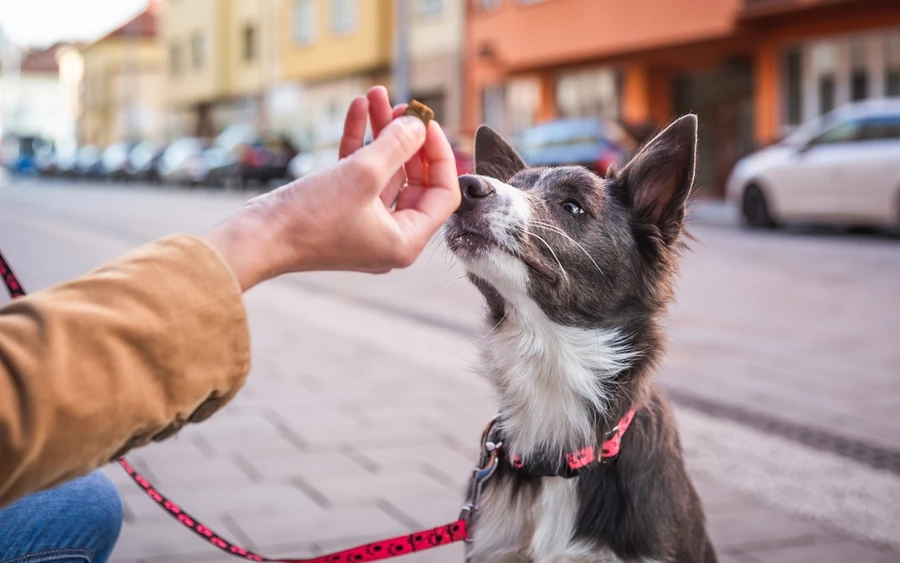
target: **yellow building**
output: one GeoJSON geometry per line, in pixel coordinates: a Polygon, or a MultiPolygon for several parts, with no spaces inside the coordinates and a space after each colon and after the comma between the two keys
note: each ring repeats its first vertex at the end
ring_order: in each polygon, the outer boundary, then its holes
{"type": "Polygon", "coordinates": [[[460,128],[462,116],[463,79],[462,55],[463,33],[465,22],[465,0],[409,0],[409,15],[410,89],[412,97],[423,102],[435,111],[436,118],[447,132],[456,133],[460,128]]]}
{"type": "Polygon", "coordinates": [[[166,103],[169,115],[168,129],[170,136],[190,134],[210,138],[229,125],[246,124],[263,127],[265,123],[265,93],[278,79],[277,19],[278,13],[278,0],[167,0],[161,18],[161,43],[167,55],[167,91],[166,103]]]}
{"type": "Polygon", "coordinates": [[[352,98],[376,84],[389,85],[393,50],[394,0],[280,0],[279,50],[281,67],[281,82],[273,91],[272,118],[291,125],[290,133],[308,147],[335,148],[339,140],[345,112],[352,98]]]}
{"type": "Polygon", "coordinates": [[[79,121],[79,141],[83,144],[104,145],[121,140],[159,139],[162,135],[162,55],[156,39],[158,2],[152,1],[144,11],[132,19],[83,49],[83,72],[82,111],[79,121]]]}

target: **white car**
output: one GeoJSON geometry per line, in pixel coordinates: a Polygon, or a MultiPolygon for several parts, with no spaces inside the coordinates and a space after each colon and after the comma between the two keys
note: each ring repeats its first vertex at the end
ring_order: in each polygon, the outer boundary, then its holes
{"type": "Polygon", "coordinates": [[[761,228],[792,222],[829,223],[842,225],[894,227],[900,225],[900,99],[893,98],[859,102],[841,107],[802,127],[783,141],[752,154],[739,161],[732,172],[727,184],[727,199],[739,209],[746,225],[761,228]]]}

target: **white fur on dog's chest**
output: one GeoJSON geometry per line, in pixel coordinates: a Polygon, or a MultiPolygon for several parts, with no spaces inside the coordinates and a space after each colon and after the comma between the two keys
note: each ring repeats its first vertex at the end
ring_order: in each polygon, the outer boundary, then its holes
{"type": "Polygon", "coordinates": [[[578,508],[577,479],[543,478],[537,498],[512,498],[511,490],[505,487],[492,489],[486,498],[474,533],[473,558],[477,563],[517,562],[544,563],[621,563],[620,559],[607,549],[599,549],[586,543],[573,541],[578,508]]]}

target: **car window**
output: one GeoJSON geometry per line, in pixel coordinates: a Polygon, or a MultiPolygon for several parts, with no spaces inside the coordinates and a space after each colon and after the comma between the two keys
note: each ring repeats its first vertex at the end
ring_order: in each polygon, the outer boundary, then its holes
{"type": "Polygon", "coordinates": [[[820,145],[852,142],[860,139],[862,128],[862,120],[851,121],[840,123],[828,129],[823,133],[813,139],[810,144],[813,145],[820,145]]]}
{"type": "Polygon", "coordinates": [[[591,143],[601,142],[601,132],[600,125],[592,120],[573,120],[571,121],[559,121],[534,127],[520,134],[518,146],[522,150],[533,150],[570,144],[591,143]]]}
{"type": "Polygon", "coordinates": [[[895,115],[883,115],[866,119],[863,124],[862,138],[866,140],[875,140],[900,139],[900,114],[895,115]]]}

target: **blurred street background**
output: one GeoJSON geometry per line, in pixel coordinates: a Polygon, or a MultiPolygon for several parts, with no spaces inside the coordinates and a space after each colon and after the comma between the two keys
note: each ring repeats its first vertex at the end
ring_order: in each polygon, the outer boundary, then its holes
{"type": "MultiPolygon", "coordinates": [[[[698,189],[691,212],[692,250],[686,254],[668,328],[672,344],[658,376],[675,405],[688,463],[706,505],[712,537],[724,563],[900,562],[900,297],[900,2],[883,0],[84,0],[0,1],[0,247],[30,291],[77,276],[141,243],[175,232],[200,233],[252,196],[335,162],[345,109],[353,97],[383,83],[396,103],[414,98],[428,104],[455,143],[459,173],[471,170],[471,140],[477,124],[488,123],[508,136],[531,165],[582,164],[603,175],[674,117],[691,111],[699,115],[698,189]]],[[[490,389],[476,374],[478,342],[490,328],[481,325],[481,300],[438,240],[412,268],[385,276],[326,273],[287,276],[247,293],[255,362],[242,395],[209,421],[129,456],[138,469],[187,510],[229,538],[269,556],[301,557],[449,522],[457,516],[480,432],[494,411],[490,389]]],[[[108,468],[126,500],[126,526],[113,559],[120,563],[215,562],[232,560],[183,529],[142,494],[117,466],[108,468]]],[[[461,562],[462,550],[457,546],[405,558],[412,562],[461,562]]]]}

